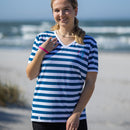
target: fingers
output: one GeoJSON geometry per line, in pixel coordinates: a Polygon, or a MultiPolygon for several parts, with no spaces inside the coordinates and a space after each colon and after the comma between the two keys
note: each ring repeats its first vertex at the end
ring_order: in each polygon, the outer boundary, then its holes
{"type": "Polygon", "coordinates": [[[75,116],[75,114],[71,115],[68,119],[66,123],[66,130],[77,130],[79,126],[79,117],[75,116]]]}
{"type": "Polygon", "coordinates": [[[67,123],[66,126],[66,130],[77,130],[77,126],[73,124],[67,123]]]}
{"type": "Polygon", "coordinates": [[[52,40],[52,37],[51,37],[47,39],[41,46],[49,52],[56,48],[58,46],[57,39],[58,38],[53,38],[52,40]]]}
{"type": "Polygon", "coordinates": [[[55,49],[58,45],[57,40],[57,38],[55,38],[50,41],[49,42],[50,46],[54,47],[55,49]]]}
{"type": "Polygon", "coordinates": [[[68,130],[77,130],[77,128],[75,126],[71,125],[68,130]]]}
{"type": "Polygon", "coordinates": [[[51,36],[50,38],[48,38],[46,42],[49,43],[51,43],[57,41],[57,38],[53,38],[53,40],[51,36]]]}
{"type": "Polygon", "coordinates": [[[51,36],[49,39],[47,39],[46,43],[48,44],[49,43],[53,43],[57,42],[57,38],[53,38],[53,40],[51,36]]]}
{"type": "Polygon", "coordinates": [[[48,38],[46,42],[49,43],[51,41],[52,37],[49,38],[49,40],[48,38]]]}
{"type": "Polygon", "coordinates": [[[57,38],[54,38],[50,41],[53,42],[57,41],[57,38]]]}
{"type": "Polygon", "coordinates": [[[70,129],[70,125],[72,125],[67,122],[66,125],[66,130],[69,130],[70,129]]]}

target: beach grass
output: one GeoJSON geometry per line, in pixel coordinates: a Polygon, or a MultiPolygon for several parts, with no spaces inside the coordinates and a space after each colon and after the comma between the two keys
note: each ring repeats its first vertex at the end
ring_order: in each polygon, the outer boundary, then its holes
{"type": "Polygon", "coordinates": [[[0,83],[0,106],[21,106],[22,107],[26,105],[25,99],[23,98],[23,94],[21,90],[17,88],[19,87],[17,85],[7,84],[3,84],[1,81],[0,83]]]}

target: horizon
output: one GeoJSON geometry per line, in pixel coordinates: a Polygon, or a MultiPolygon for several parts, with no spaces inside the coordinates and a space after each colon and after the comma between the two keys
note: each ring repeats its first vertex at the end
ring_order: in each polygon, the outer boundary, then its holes
{"type": "MultiPolygon", "coordinates": [[[[0,20],[1,24],[3,22],[8,22],[6,23],[11,22],[37,22],[48,21],[53,22],[54,21],[55,23],[54,19],[49,18],[51,19],[47,18],[45,19],[12,19],[0,20]]],[[[130,21],[130,18],[122,19],[118,18],[114,19],[104,19],[106,18],[102,19],[88,19],[78,18],[79,22],[81,21],[84,22],[82,21],[86,21],[90,22],[88,21],[92,22],[91,21],[95,22],[98,21],[96,22],[100,21],[99,22],[101,21],[106,22],[104,21],[108,22],[106,21],[110,22],[119,21],[125,22],[124,21],[128,22],[126,21],[130,21]]]]}
{"type": "MultiPolygon", "coordinates": [[[[29,1],[24,0],[20,1],[16,0],[7,0],[3,1],[0,1],[0,21],[34,21],[49,20],[53,20],[52,10],[50,6],[50,1],[48,0],[47,1],[41,0],[36,0],[38,1],[32,0],[27,0],[29,1]]],[[[102,0],[94,1],[94,2],[90,0],[79,0],[78,3],[79,3],[78,10],[78,16],[77,16],[79,20],[90,20],[94,21],[104,20],[130,20],[130,14],[129,16],[130,10],[129,6],[130,4],[130,0],[120,0],[116,1],[111,0],[107,1],[102,0]]]]}

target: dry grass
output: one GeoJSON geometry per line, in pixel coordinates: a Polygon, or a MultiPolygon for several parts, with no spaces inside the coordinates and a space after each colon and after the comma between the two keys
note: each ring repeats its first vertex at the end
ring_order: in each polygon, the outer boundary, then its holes
{"type": "Polygon", "coordinates": [[[22,93],[15,84],[14,86],[12,85],[2,84],[0,81],[0,106],[5,106],[14,105],[21,106],[25,106],[26,103],[25,102],[24,98],[21,97],[22,93]]]}

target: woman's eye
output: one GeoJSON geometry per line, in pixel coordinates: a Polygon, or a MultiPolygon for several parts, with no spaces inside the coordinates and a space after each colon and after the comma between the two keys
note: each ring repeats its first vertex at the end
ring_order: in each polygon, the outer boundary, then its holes
{"type": "Polygon", "coordinates": [[[57,10],[54,10],[54,12],[59,12],[58,8],[57,10]]]}
{"type": "Polygon", "coordinates": [[[69,11],[70,10],[66,8],[65,11],[69,11]]]}

